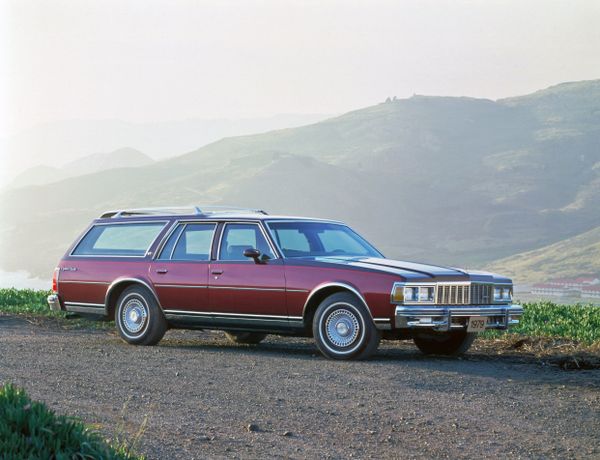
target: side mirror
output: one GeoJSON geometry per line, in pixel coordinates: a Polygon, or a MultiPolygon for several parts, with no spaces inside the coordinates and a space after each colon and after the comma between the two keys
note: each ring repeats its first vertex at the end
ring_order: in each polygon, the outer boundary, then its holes
{"type": "Polygon", "coordinates": [[[248,248],[244,250],[243,255],[246,257],[252,258],[256,264],[261,264],[262,262],[260,258],[261,254],[260,251],[254,248],[248,248]]]}

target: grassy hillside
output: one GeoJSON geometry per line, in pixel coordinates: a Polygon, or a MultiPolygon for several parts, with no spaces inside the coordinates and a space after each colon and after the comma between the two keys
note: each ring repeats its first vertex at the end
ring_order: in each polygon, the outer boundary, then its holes
{"type": "Polygon", "coordinates": [[[10,188],[15,188],[36,185],[43,185],[63,180],[69,177],[85,175],[105,170],[117,168],[128,168],[145,166],[151,164],[154,160],[147,155],[135,149],[129,148],[121,148],[110,152],[91,154],[68,163],[59,168],[42,165],[31,168],[24,171],[15,177],[9,184],[10,188]]]}
{"type": "Polygon", "coordinates": [[[0,195],[0,266],[10,270],[23,268],[41,276],[49,276],[55,262],[78,233],[103,210],[123,206],[190,204],[229,204],[264,208],[271,212],[337,218],[351,223],[389,257],[416,259],[472,267],[578,235],[600,225],[600,81],[561,85],[527,96],[498,101],[477,99],[417,96],[362,109],[311,125],[261,134],[224,139],[184,155],[136,169],[114,169],[38,187],[8,191],[0,195]]]}
{"type": "Polygon", "coordinates": [[[554,277],[574,277],[584,274],[600,274],[600,227],[599,227],[585,233],[536,250],[526,252],[500,260],[488,266],[488,269],[509,275],[520,282],[544,281],[554,277]]]}
{"type": "Polygon", "coordinates": [[[41,124],[7,137],[0,137],[0,163],[5,169],[0,171],[0,179],[12,179],[15,174],[40,164],[62,166],[92,152],[110,152],[128,145],[148,154],[154,158],[165,158],[193,150],[200,146],[228,136],[264,132],[285,127],[300,126],[327,118],[325,114],[279,114],[268,117],[241,119],[190,119],[162,122],[134,123],[111,119],[81,120],[67,120],[41,124]]]}

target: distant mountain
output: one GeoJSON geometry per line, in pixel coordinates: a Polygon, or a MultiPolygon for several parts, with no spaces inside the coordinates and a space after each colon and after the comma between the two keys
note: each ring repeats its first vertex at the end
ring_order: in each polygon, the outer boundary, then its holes
{"type": "Polygon", "coordinates": [[[0,264],[5,270],[26,269],[35,275],[46,275],[67,245],[91,219],[104,210],[116,207],[185,204],[231,204],[264,208],[275,213],[288,213],[342,219],[357,228],[388,256],[472,267],[564,240],[600,226],[600,80],[559,85],[527,96],[497,101],[480,99],[421,96],[379,104],[306,126],[220,140],[189,153],[140,168],[133,175],[130,169],[115,169],[68,179],[42,187],[8,191],[0,195],[0,211],[6,219],[0,222],[0,264]],[[61,226],[50,225],[59,219],[61,226]]]}
{"type": "Polygon", "coordinates": [[[43,185],[54,182],[57,182],[70,176],[60,168],[43,165],[39,165],[23,171],[19,174],[9,183],[7,187],[12,188],[16,188],[34,185],[43,185]]]}
{"type": "Polygon", "coordinates": [[[66,164],[62,169],[67,172],[70,176],[77,176],[110,169],[119,168],[127,168],[145,166],[155,161],[147,155],[133,148],[121,148],[111,152],[105,153],[96,153],[73,161],[66,164]]]}
{"type": "Polygon", "coordinates": [[[212,120],[192,119],[168,122],[144,123],[131,123],[118,120],[73,120],[50,123],[37,126],[4,139],[0,138],[0,163],[4,166],[0,172],[0,184],[10,181],[18,174],[26,169],[43,164],[61,167],[67,163],[86,156],[91,152],[109,152],[127,145],[144,152],[156,159],[163,159],[187,152],[225,137],[242,135],[304,125],[325,119],[328,115],[318,114],[280,114],[268,117],[239,119],[216,119],[212,120]]]}
{"type": "Polygon", "coordinates": [[[14,180],[9,183],[9,188],[15,188],[33,185],[43,185],[63,180],[68,177],[79,176],[114,168],[125,168],[145,166],[151,164],[154,160],[147,155],[137,150],[130,148],[122,148],[111,152],[103,153],[95,153],[73,161],[68,163],[60,168],[43,165],[30,168],[16,176],[14,180]]]}
{"type": "Polygon", "coordinates": [[[545,281],[555,278],[572,278],[586,274],[600,274],[600,227],[576,236],[533,251],[529,251],[503,259],[491,264],[485,268],[512,276],[520,282],[536,282],[545,281]]]}

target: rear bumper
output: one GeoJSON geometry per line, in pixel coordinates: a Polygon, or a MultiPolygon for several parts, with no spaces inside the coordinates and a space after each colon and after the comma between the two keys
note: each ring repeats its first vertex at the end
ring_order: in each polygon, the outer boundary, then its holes
{"type": "Polygon", "coordinates": [[[407,306],[401,305],[396,307],[395,316],[395,327],[402,329],[416,329],[427,328],[439,331],[447,331],[453,329],[465,329],[468,318],[472,316],[482,316],[487,318],[486,329],[506,329],[511,326],[519,324],[519,318],[523,313],[522,305],[484,305],[462,306],[441,305],[431,306],[407,306]]]}
{"type": "Polygon", "coordinates": [[[47,297],[47,301],[50,309],[54,311],[61,311],[62,309],[58,295],[54,294],[52,294],[47,297]]]}

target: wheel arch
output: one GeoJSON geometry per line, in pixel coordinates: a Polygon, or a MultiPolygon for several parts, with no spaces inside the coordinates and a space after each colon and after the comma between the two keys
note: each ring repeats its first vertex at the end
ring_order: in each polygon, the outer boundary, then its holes
{"type": "Polygon", "coordinates": [[[354,295],[364,306],[373,321],[373,315],[364,297],[356,287],[346,282],[339,282],[329,282],[321,284],[314,288],[309,294],[303,308],[303,317],[304,327],[308,330],[312,330],[312,324],[315,312],[322,301],[331,295],[341,292],[347,292],[354,295]]]}
{"type": "Polygon", "coordinates": [[[117,300],[124,290],[131,286],[139,285],[146,288],[151,293],[160,309],[162,310],[158,297],[150,282],[146,280],[138,278],[118,278],[111,283],[108,288],[105,297],[105,308],[106,316],[110,319],[114,319],[117,300]]]}

